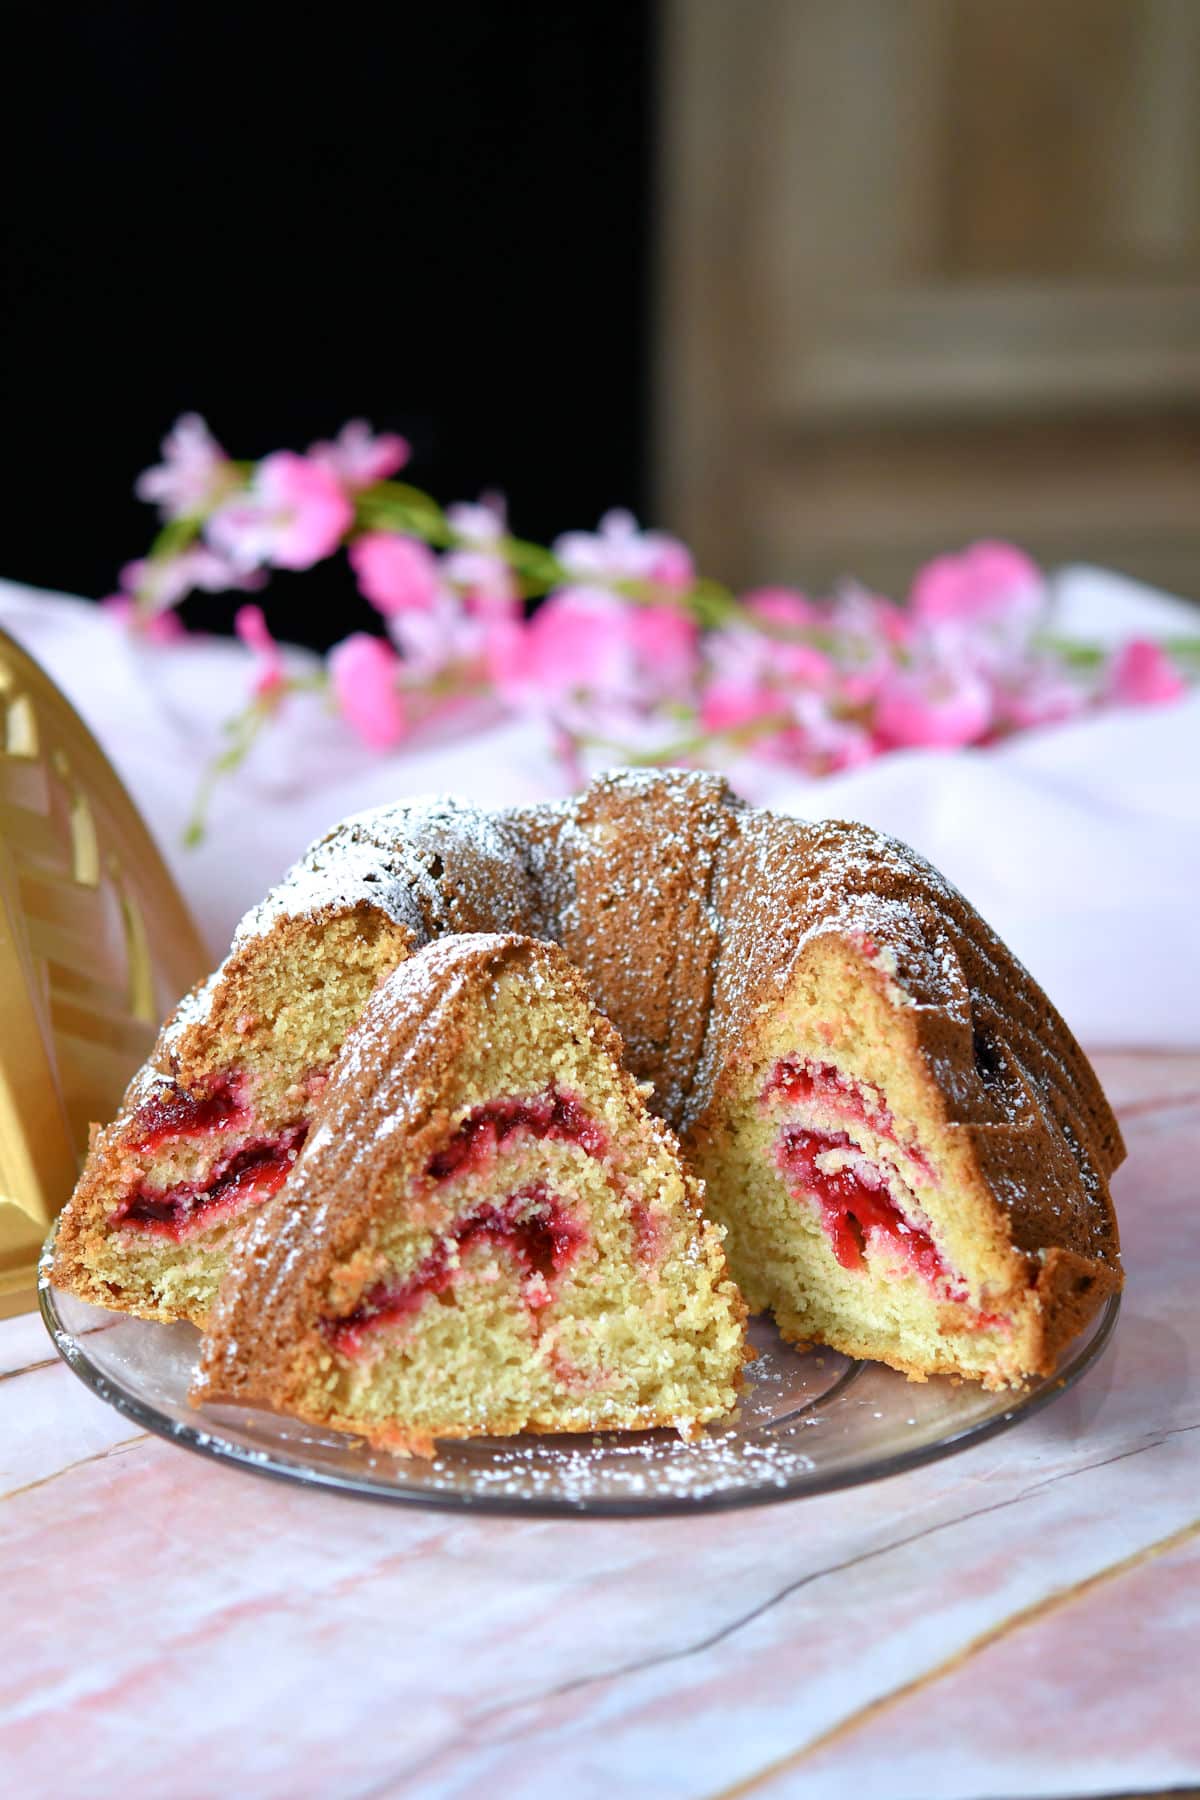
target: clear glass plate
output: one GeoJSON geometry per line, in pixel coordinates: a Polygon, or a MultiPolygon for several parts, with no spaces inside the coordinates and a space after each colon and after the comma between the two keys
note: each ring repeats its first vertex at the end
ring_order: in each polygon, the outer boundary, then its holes
{"type": "Polygon", "coordinates": [[[880,1365],[854,1362],[829,1350],[801,1354],[784,1344],[766,1318],[750,1324],[756,1359],[748,1368],[749,1386],[734,1414],[710,1427],[699,1444],[686,1445],[669,1432],[563,1437],[538,1436],[446,1442],[431,1462],[376,1453],[356,1438],[267,1413],[233,1407],[192,1408],[187,1399],[200,1337],[190,1325],[160,1325],[100,1310],[52,1288],[44,1278],[39,1285],[43,1316],[60,1354],[91,1390],[142,1427],[201,1454],[277,1478],[404,1504],[526,1515],[657,1515],[769,1503],[873,1481],[962,1450],[1033,1414],[1075,1382],[1101,1356],[1118,1316],[1115,1296],[1065,1352],[1055,1376],[1032,1383],[1024,1392],[987,1393],[977,1385],[939,1377],[919,1385],[880,1365]]]}

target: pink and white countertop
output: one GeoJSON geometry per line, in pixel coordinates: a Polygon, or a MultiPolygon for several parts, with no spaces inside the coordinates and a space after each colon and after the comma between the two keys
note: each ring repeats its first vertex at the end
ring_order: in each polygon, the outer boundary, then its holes
{"type": "Polygon", "coordinates": [[[4,1540],[5,1675],[0,1685],[0,1769],[9,1795],[225,1797],[505,1796],[505,1800],[844,1795],[861,1800],[995,1800],[999,1796],[1138,1794],[1200,1785],[1200,1405],[1195,1382],[1200,1054],[1104,1055],[1097,1062],[1127,1133],[1130,1159],[1116,1179],[1129,1285],[1115,1338],[1103,1360],[1055,1405],[994,1441],[920,1471],[826,1497],[695,1519],[535,1522],[429,1513],[294,1489],[214,1464],[135,1431],[60,1365],[35,1317],[0,1324],[0,1526],[4,1540]]]}
{"type": "MultiPolygon", "coordinates": [[[[0,1794],[347,1800],[369,1796],[704,1800],[736,1795],[905,1800],[1143,1794],[1200,1786],[1200,1391],[1195,1376],[1200,1320],[1200,964],[1194,950],[1200,874],[1200,696],[1177,708],[1092,721],[1018,740],[1002,752],[899,756],[816,788],[768,797],[799,812],[861,817],[907,838],[948,869],[1046,984],[1086,1043],[1134,1046],[1095,1058],[1126,1132],[1130,1158],[1115,1181],[1129,1287],[1113,1344],[1081,1383],[1032,1420],[959,1456],[869,1487],[742,1512],[649,1521],[483,1519],[355,1501],[257,1479],[144,1435],[93,1397],[57,1359],[38,1318],[0,1322],[0,1541],[5,1659],[0,1686],[0,1794]]],[[[144,666],[89,609],[0,583],[0,622],[26,643],[82,708],[144,808],[216,947],[236,915],[318,831],[348,810],[433,787],[486,801],[545,793],[554,779],[538,746],[512,733],[367,765],[309,714],[219,804],[208,846],[194,859],[177,849],[199,764],[235,682],[228,645],[196,646],[190,665],[144,666]]],[[[1091,571],[1063,583],[1066,614],[1121,632],[1179,629],[1173,604],[1091,571]]]]}

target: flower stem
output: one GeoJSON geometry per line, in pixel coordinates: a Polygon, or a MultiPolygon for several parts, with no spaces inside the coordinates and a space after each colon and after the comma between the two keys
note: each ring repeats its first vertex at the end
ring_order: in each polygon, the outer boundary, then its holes
{"type": "Polygon", "coordinates": [[[194,847],[203,841],[206,830],[206,821],[213,795],[219,782],[242,765],[267,722],[278,709],[279,695],[273,694],[267,699],[256,696],[247,707],[227,721],[223,729],[230,741],[209,763],[202,775],[194,799],[192,811],[183,834],[183,842],[188,847],[194,847]]]}

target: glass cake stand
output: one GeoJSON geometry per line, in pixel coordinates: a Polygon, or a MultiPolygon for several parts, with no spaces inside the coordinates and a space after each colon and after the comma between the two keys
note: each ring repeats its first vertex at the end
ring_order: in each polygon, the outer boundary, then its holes
{"type": "Polygon", "coordinates": [[[699,1444],[686,1445],[670,1432],[561,1437],[537,1436],[444,1443],[433,1461],[405,1459],[371,1450],[357,1438],[237,1406],[194,1409],[186,1398],[196,1362],[200,1335],[187,1324],[162,1325],[100,1310],[52,1288],[43,1275],[39,1288],[43,1317],[62,1358],[91,1390],[141,1427],[195,1452],[263,1475],[388,1502],[503,1514],[600,1516],[653,1515],[727,1509],[782,1501],[878,1480],[965,1449],[1035,1414],[1079,1379],[1100,1357],[1113,1332],[1120,1302],[1114,1296],[1065,1352],[1056,1374],[1019,1392],[989,1393],[974,1384],[939,1377],[919,1385],[882,1366],[852,1361],[829,1350],[798,1354],[764,1318],[750,1323],[757,1359],[747,1367],[749,1386],[733,1415],[709,1427],[699,1444]]]}

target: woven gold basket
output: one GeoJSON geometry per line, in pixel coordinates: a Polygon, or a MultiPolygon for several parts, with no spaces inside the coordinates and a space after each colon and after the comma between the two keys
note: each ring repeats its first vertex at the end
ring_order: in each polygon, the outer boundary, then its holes
{"type": "Polygon", "coordinates": [[[206,954],[179,892],[119,778],[71,705],[27,654],[0,631],[0,1317],[34,1304],[37,1253],[54,1217],[71,1193],[92,1123],[114,1115],[125,1085],[152,1045],[160,1019],[205,970],[206,954]]]}

